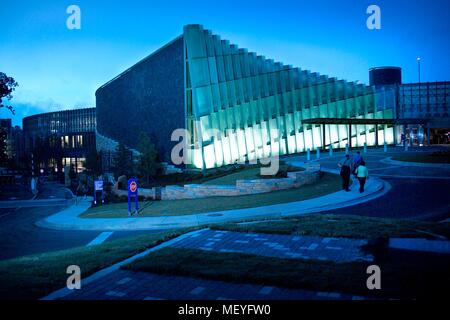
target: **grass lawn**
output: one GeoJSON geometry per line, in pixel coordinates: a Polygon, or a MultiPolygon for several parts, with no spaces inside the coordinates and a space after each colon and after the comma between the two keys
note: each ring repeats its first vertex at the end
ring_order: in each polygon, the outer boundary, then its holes
{"type": "Polygon", "coordinates": [[[168,240],[193,229],[182,229],[175,231],[170,231],[117,240],[96,246],[86,247],[81,247],[65,250],[22,257],[9,260],[0,261],[0,299],[38,299],[58,289],[65,287],[67,278],[66,269],[69,265],[78,265],[81,269],[82,277],[84,278],[95,272],[134,255],[167,240],[168,240]]]}
{"type": "MultiPolygon", "coordinates": [[[[214,197],[201,199],[185,200],[149,201],[140,203],[140,214],[143,216],[155,216],[182,215],[218,211],[246,208],[306,200],[334,192],[341,190],[340,176],[334,174],[324,173],[318,183],[302,186],[300,188],[261,194],[231,197],[214,197]]],[[[102,218],[127,217],[127,203],[117,203],[91,208],[81,215],[81,217],[88,218],[102,218]]]]}
{"type": "Polygon", "coordinates": [[[441,151],[443,152],[438,152],[422,154],[403,154],[396,156],[395,156],[391,159],[395,160],[409,162],[433,163],[443,163],[450,164],[450,152],[448,151],[441,151]]]}
{"type": "Polygon", "coordinates": [[[122,268],[130,270],[150,272],[164,274],[172,274],[242,283],[253,283],[292,288],[307,289],[317,291],[329,291],[384,298],[429,298],[435,296],[442,298],[448,291],[450,283],[448,273],[450,266],[450,260],[435,255],[387,251],[382,257],[376,259],[374,263],[380,266],[382,274],[382,290],[369,291],[366,286],[367,275],[366,269],[371,263],[336,263],[316,260],[284,259],[237,253],[224,253],[182,248],[172,248],[168,247],[154,252],[122,268]]]}
{"type": "Polygon", "coordinates": [[[301,235],[311,235],[328,237],[371,238],[388,237],[409,237],[436,238],[436,234],[450,239],[450,223],[443,223],[425,222],[414,220],[406,220],[382,218],[377,218],[349,215],[313,214],[276,220],[260,221],[252,223],[231,223],[219,224],[211,226],[212,229],[246,232],[301,235]]]}

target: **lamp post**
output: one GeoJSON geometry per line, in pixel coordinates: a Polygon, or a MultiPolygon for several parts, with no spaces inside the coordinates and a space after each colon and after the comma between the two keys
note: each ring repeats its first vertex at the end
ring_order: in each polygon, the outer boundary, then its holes
{"type": "Polygon", "coordinates": [[[417,57],[418,67],[418,81],[420,85],[421,80],[420,69],[420,64],[421,58],[419,57],[417,57]]]}
{"type": "Polygon", "coordinates": [[[420,64],[421,58],[419,57],[417,57],[418,69],[418,89],[419,87],[418,94],[418,103],[419,101],[418,108],[419,112],[421,112],[421,85],[420,64]]]}

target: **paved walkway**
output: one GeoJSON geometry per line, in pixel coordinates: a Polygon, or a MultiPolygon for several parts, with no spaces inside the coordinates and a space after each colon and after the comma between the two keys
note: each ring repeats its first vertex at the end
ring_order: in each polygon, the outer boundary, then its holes
{"type": "MultiPolygon", "coordinates": [[[[316,292],[308,290],[292,289],[268,286],[264,284],[250,284],[236,283],[172,275],[165,275],[124,270],[119,268],[151,253],[166,247],[191,248],[221,252],[240,252],[271,257],[294,259],[320,259],[338,262],[361,261],[372,261],[373,257],[362,252],[360,246],[368,242],[361,240],[335,238],[263,234],[254,234],[204,229],[190,232],[145,251],[98,272],[82,280],[82,290],[71,290],[64,288],[54,292],[42,299],[49,300],[67,299],[72,300],[144,300],[167,299],[181,300],[204,299],[216,300],[233,299],[280,299],[284,300],[291,299],[312,300],[328,299],[360,300],[364,297],[334,292],[316,292]]],[[[399,244],[408,250],[422,250],[428,252],[436,252],[435,247],[448,249],[450,241],[432,241],[420,239],[395,239],[390,246],[398,248],[399,244]],[[427,247],[422,246],[425,240],[427,247]],[[405,242],[409,247],[404,247],[405,242]]]]}
{"type": "MultiPolygon", "coordinates": [[[[391,159],[397,155],[403,155],[406,153],[400,148],[392,148],[387,149],[390,150],[386,153],[381,149],[369,149],[367,153],[363,152],[362,147],[360,150],[361,154],[365,160],[371,177],[375,176],[383,178],[388,177],[410,179],[441,179],[446,180],[450,178],[450,165],[446,164],[438,164],[420,163],[396,161],[391,159]]],[[[338,170],[337,164],[346,154],[342,151],[334,152],[331,158],[328,153],[322,153],[321,158],[317,159],[312,153],[311,161],[320,162],[322,169],[338,170]]],[[[288,163],[297,162],[301,163],[307,160],[305,155],[293,155],[282,158],[288,163]]],[[[405,152],[410,154],[423,152],[427,152],[447,150],[442,148],[423,147],[413,151],[405,152]]],[[[357,150],[351,150],[349,154],[354,155],[357,150]]]]}
{"type": "MultiPolygon", "coordinates": [[[[253,300],[276,299],[287,300],[291,299],[312,300],[362,300],[364,297],[334,292],[319,292],[297,289],[291,289],[269,286],[262,284],[246,284],[171,275],[164,275],[142,272],[123,270],[119,268],[155,251],[167,247],[193,247],[194,241],[201,248],[217,237],[223,243],[232,241],[230,245],[243,252],[250,252],[255,243],[235,242],[241,239],[270,237],[274,245],[263,247],[259,254],[269,256],[286,257],[276,251],[276,247],[280,248],[290,244],[287,238],[291,238],[297,251],[306,251],[312,259],[316,252],[331,260],[336,258],[334,249],[325,247],[338,244],[345,250],[349,249],[353,258],[367,257],[358,252],[356,246],[364,243],[358,241],[354,243],[341,239],[315,237],[318,243],[310,242],[312,237],[297,237],[255,234],[250,236],[244,233],[216,231],[204,229],[191,232],[163,243],[98,272],[82,280],[82,290],[71,290],[64,288],[52,293],[42,299],[49,300],[157,300],[163,299],[184,300],[206,299],[215,300],[235,299],[240,300],[253,300]],[[302,249],[297,245],[304,243],[308,248],[302,249]]],[[[347,255],[340,254],[339,261],[347,255]]]]}
{"type": "MultiPolygon", "coordinates": [[[[450,205],[448,198],[448,191],[450,187],[450,168],[440,166],[424,167],[412,166],[404,164],[385,163],[386,158],[404,154],[401,148],[389,147],[387,154],[381,149],[369,149],[367,153],[363,153],[362,147],[360,150],[369,170],[369,176],[381,178],[389,184],[391,188],[387,194],[360,205],[338,209],[325,210],[321,213],[336,214],[347,214],[379,217],[415,219],[439,221],[449,219],[450,205]]],[[[329,157],[328,153],[323,153],[319,160],[313,159],[321,164],[322,170],[336,170],[338,161],[344,156],[344,152],[334,152],[333,156],[329,157]]],[[[418,151],[429,152],[449,149],[438,147],[422,147],[409,151],[411,154],[418,151]]],[[[285,157],[287,162],[297,161],[301,162],[306,160],[306,156],[300,155],[285,157]]],[[[354,155],[357,150],[351,150],[349,154],[354,155]]]]}
{"type": "Polygon", "coordinates": [[[389,243],[389,247],[395,249],[400,249],[405,250],[427,252],[431,253],[446,254],[450,254],[450,241],[420,239],[396,238],[391,238],[389,243]]]}
{"type": "Polygon", "coordinates": [[[389,164],[400,166],[420,167],[424,168],[428,167],[433,168],[439,168],[450,169],[450,164],[442,163],[429,163],[413,162],[401,161],[392,159],[392,157],[388,157],[386,158],[381,160],[380,162],[384,163],[389,164]]]}
{"type": "Polygon", "coordinates": [[[178,276],[160,275],[142,272],[119,270],[104,277],[93,283],[84,286],[79,290],[74,291],[62,299],[69,300],[162,300],[166,299],[173,300],[255,300],[327,300],[341,299],[346,300],[362,300],[362,297],[332,292],[318,292],[303,290],[297,290],[254,284],[242,284],[178,276]]]}
{"type": "Polygon", "coordinates": [[[351,192],[341,191],[308,200],[258,207],[188,215],[174,216],[142,217],[118,218],[80,218],[79,215],[86,211],[90,206],[92,199],[88,197],[87,199],[63,211],[42,220],[37,223],[38,226],[52,229],[65,230],[90,230],[113,231],[168,229],[207,225],[213,223],[219,223],[231,221],[247,220],[261,218],[274,217],[278,218],[322,211],[346,207],[366,202],[383,195],[389,190],[389,185],[382,180],[377,178],[370,178],[366,184],[366,189],[364,193],[359,193],[358,188],[355,183],[351,188],[351,192]]]}
{"type": "Polygon", "coordinates": [[[245,233],[204,229],[196,233],[192,233],[181,240],[169,245],[172,247],[196,249],[220,252],[220,253],[233,252],[288,259],[309,259],[333,261],[339,263],[357,261],[373,261],[373,256],[365,253],[361,250],[361,246],[366,245],[367,240],[360,240],[341,238],[335,238],[311,236],[300,236],[269,234],[245,233]]]}

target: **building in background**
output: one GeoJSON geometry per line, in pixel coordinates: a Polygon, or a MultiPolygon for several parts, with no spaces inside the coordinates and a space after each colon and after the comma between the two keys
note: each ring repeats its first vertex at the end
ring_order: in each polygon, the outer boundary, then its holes
{"type": "Polygon", "coordinates": [[[99,88],[96,93],[97,127],[97,150],[113,150],[119,141],[132,148],[137,148],[139,132],[143,131],[150,135],[164,161],[170,162],[171,149],[177,142],[171,141],[172,132],[178,128],[187,129],[191,138],[186,141],[188,167],[199,168],[212,168],[234,163],[322,148],[371,145],[387,143],[394,144],[394,115],[396,100],[395,90],[377,90],[373,87],[334,78],[280,63],[240,48],[198,25],[186,25],[183,34],[99,88]]]}
{"type": "Polygon", "coordinates": [[[12,119],[0,119],[0,150],[1,166],[6,167],[13,167],[18,168],[22,162],[24,157],[23,133],[21,128],[18,126],[12,126],[12,119]]]}
{"type": "Polygon", "coordinates": [[[0,167],[7,167],[9,164],[9,160],[11,156],[11,145],[10,140],[12,128],[12,123],[11,119],[0,119],[0,167]]]}
{"type": "Polygon", "coordinates": [[[395,98],[396,102],[394,115],[399,121],[404,120],[410,123],[405,123],[397,127],[395,131],[396,133],[395,140],[400,143],[402,134],[412,145],[437,144],[449,143],[450,122],[449,113],[449,107],[450,81],[438,82],[413,83],[403,84],[402,79],[401,68],[397,67],[377,67],[369,70],[370,85],[374,86],[378,92],[395,92],[395,98]]]}
{"type": "Polygon", "coordinates": [[[427,122],[422,126],[410,126],[403,129],[406,135],[410,137],[411,143],[420,145],[425,143],[432,144],[446,144],[450,143],[449,137],[450,131],[450,120],[449,116],[450,110],[449,106],[450,100],[450,80],[443,82],[430,82],[402,84],[399,89],[399,99],[398,118],[405,118],[423,119],[427,122]]]}
{"type": "Polygon", "coordinates": [[[72,167],[77,173],[83,170],[83,164],[87,156],[95,147],[95,137],[96,119],[95,108],[84,108],[39,114],[23,118],[23,131],[25,152],[29,155],[33,154],[36,163],[36,167],[46,173],[51,172],[62,173],[65,167],[72,167]]]}

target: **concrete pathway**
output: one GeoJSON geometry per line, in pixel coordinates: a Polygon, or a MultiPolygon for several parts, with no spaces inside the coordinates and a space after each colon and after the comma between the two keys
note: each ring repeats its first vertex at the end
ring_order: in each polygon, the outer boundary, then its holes
{"type": "Polygon", "coordinates": [[[52,229],[65,230],[88,230],[111,231],[147,230],[162,229],[168,229],[208,225],[208,224],[271,217],[282,217],[298,215],[317,212],[345,207],[363,203],[383,195],[389,190],[390,186],[382,180],[377,178],[369,178],[366,184],[366,189],[364,193],[359,193],[357,184],[352,185],[351,192],[341,191],[308,200],[267,206],[188,215],[172,216],[142,217],[118,218],[80,218],[79,215],[86,211],[91,205],[92,198],[88,198],[73,206],[37,222],[38,226],[52,229]]]}
{"type": "Polygon", "coordinates": [[[340,263],[358,261],[363,261],[372,262],[374,257],[361,251],[361,247],[367,244],[367,240],[361,240],[341,238],[335,238],[311,236],[301,236],[270,234],[247,233],[211,230],[206,229],[194,234],[187,235],[183,240],[174,243],[170,245],[171,247],[195,249],[223,253],[232,252],[249,254],[286,259],[304,259],[325,260],[340,263]]]}
{"type": "MultiPolygon", "coordinates": [[[[197,239],[201,242],[208,241],[208,237],[227,232],[213,231],[205,229],[187,233],[176,238],[163,243],[100,271],[82,280],[80,290],[71,290],[63,288],[43,297],[42,300],[157,300],[165,299],[180,300],[192,300],[199,299],[220,300],[231,299],[242,300],[247,299],[252,300],[275,299],[286,300],[290,299],[313,300],[362,300],[364,297],[334,292],[316,292],[308,290],[292,289],[268,286],[263,284],[252,284],[236,283],[187,277],[183,276],[163,275],[141,272],[129,271],[120,269],[121,266],[128,264],[150,253],[163,248],[189,243],[189,239],[197,239]]],[[[244,243],[240,243],[240,247],[250,247],[244,243]]],[[[228,241],[226,238],[221,241],[228,241]]]]}
{"type": "MultiPolygon", "coordinates": [[[[371,263],[372,257],[361,252],[360,247],[366,241],[337,238],[293,236],[266,234],[253,234],[202,229],[190,232],[156,246],[100,271],[82,280],[81,290],[71,290],[63,288],[52,293],[41,299],[46,300],[108,300],[112,299],[125,300],[148,300],[165,299],[182,300],[205,299],[215,300],[234,299],[240,300],[247,299],[280,299],[285,300],[292,299],[311,300],[327,299],[360,300],[364,297],[334,292],[317,292],[306,290],[291,289],[269,286],[262,284],[252,284],[236,283],[172,275],[164,275],[124,270],[120,268],[155,251],[168,247],[189,248],[194,248],[202,250],[214,250],[220,252],[240,252],[271,257],[296,259],[301,258],[322,259],[340,262],[357,261],[362,260],[371,263]],[[295,252],[299,252],[301,256],[292,256],[295,252]]],[[[424,248],[422,239],[395,239],[390,243],[392,247],[404,246],[407,242],[407,250],[423,250],[429,252],[435,252],[435,244],[440,248],[445,247],[448,251],[449,241],[428,241],[427,248],[424,248]]]]}
{"type": "Polygon", "coordinates": [[[450,241],[440,240],[416,239],[417,238],[412,239],[406,238],[391,238],[389,242],[389,247],[394,249],[398,249],[412,251],[416,251],[432,253],[443,254],[450,254],[450,241]]]}
{"type": "Polygon", "coordinates": [[[290,289],[254,284],[243,284],[179,276],[163,275],[141,272],[134,272],[123,270],[119,270],[83,287],[79,290],[74,290],[71,294],[61,299],[68,300],[183,300],[292,300],[361,300],[363,297],[333,292],[317,292],[305,290],[290,289]]]}
{"type": "Polygon", "coordinates": [[[440,163],[431,163],[411,162],[401,161],[397,160],[393,160],[392,157],[387,157],[387,158],[380,160],[380,162],[388,164],[400,166],[421,167],[439,168],[450,169],[450,164],[440,163]]]}

